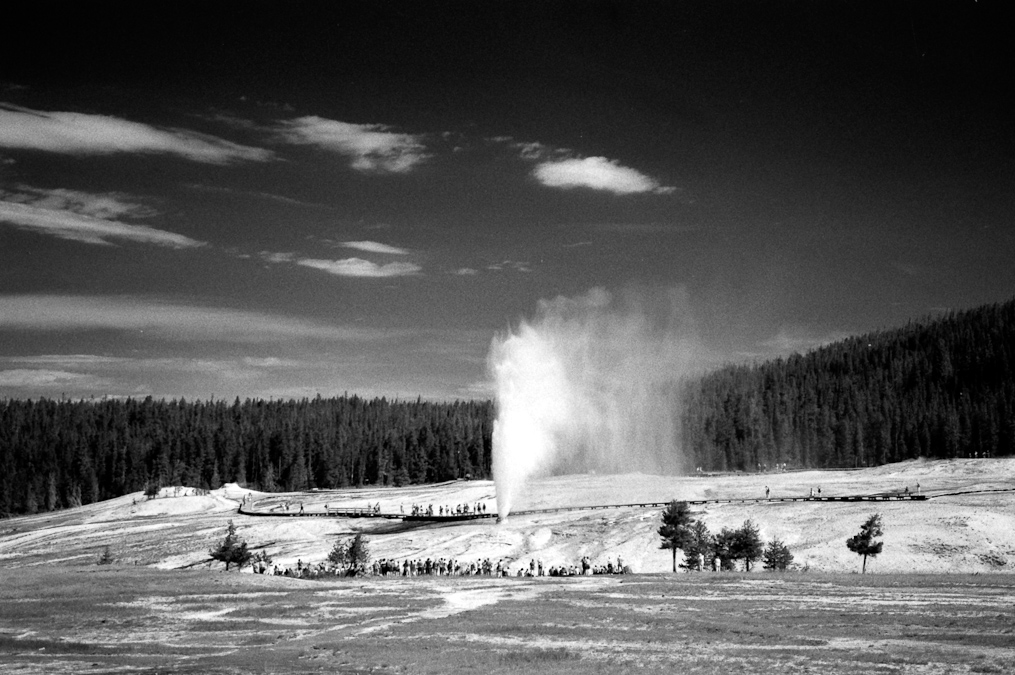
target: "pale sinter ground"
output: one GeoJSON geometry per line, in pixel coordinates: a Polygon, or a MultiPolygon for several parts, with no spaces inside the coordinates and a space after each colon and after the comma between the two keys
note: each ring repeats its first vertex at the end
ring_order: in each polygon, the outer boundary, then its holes
{"type": "MultiPolygon", "coordinates": [[[[208,550],[220,542],[229,519],[253,549],[264,546],[280,566],[323,561],[336,539],[362,531],[368,536],[372,558],[454,558],[467,562],[488,558],[507,561],[512,571],[536,558],[549,565],[572,564],[587,554],[598,565],[620,557],[634,572],[669,572],[671,552],[659,549],[659,508],[631,508],[512,516],[499,525],[490,520],[438,525],[399,526],[399,520],[254,517],[235,513],[241,499],[249,494],[260,507],[269,508],[289,499],[293,510],[322,511],[324,506],[361,507],[379,502],[384,512],[409,511],[413,503],[439,505],[484,502],[491,513],[495,508],[494,484],[488,481],[459,481],[441,485],[398,488],[372,488],[270,495],[229,485],[199,497],[191,487],[165,488],[158,499],[147,500],[139,493],[67,511],[8,519],[0,528],[0,566],[15,567],[57,563],[94,564],[106,545],[118,563],[147,565],[166,569],[208,565],[208,550]]],[[[772,497],[807,496],[812,488],[825,496],[872,494],[919,489],[931,499],[920,502],[782,502],[706,505],[692,509],[714,532],[753,519],[765,540],[779,538],[791,548],[797,565],[818,571],[859,571],[860,559],[844,545],[871,513],[882,513],[885,529],[883,554],[868,562],[868,572],[991,572],[1015,569],[1015,458],[914,461],[855,471],[815,471],[714,476],[576,475],[535,480],[517,500],[515,510],[672,500],[762,498],[768,485],[772,497]]]]}

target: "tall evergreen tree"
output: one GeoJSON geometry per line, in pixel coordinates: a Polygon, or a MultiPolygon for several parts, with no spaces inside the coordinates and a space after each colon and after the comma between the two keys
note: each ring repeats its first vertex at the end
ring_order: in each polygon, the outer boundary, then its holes
{"type": "Polygon", "coordinates": [[[691,531],[692,519],[689,507],[686,501],[680,501],[672,500],[661,514],[662,524],[657,531],[662,540],[659,548],[672,550],[673,572],[677,572],[677,550],[685,547],[691,539],[691,531]]]}

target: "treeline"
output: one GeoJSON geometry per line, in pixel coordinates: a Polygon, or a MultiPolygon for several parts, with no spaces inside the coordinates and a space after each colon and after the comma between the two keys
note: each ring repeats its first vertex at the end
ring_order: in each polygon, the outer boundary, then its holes
{"type": "Polygon", "coordinates": [[[266,492],[369,485],[399,485],[491,476],[492,402],[403,402],[347,396],[283,401],[246,400],[242,402],[135,399],[91,401],[0,400],[0,514],[26,514],[86,504],[157,486],[183,485],[212,489],[232,480],[266,492]]]}
{"type": "Polygon", "coordinates": [[[732,365],[711,373],[687,385],[682,423],[683,446],[698,467],[708,470],[757,470],[785,464],[789,467],[852,467],[883,464],[922,456],[936,458],[1011,455],[1015,450],[1015,301],[981,307],[841,341],[809,353],[753,365],[732,365]]]}

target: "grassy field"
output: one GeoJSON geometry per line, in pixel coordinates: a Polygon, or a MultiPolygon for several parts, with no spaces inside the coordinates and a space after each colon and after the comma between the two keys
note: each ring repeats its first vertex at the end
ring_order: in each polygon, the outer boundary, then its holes
{"type": "Polygon", "coordinates": [[[624,673],[1015,673],[1015,577],[1006,574],[962,575],[694,574],[538,579],[511,578],[379,579],[318,582],[209,571],[162,571],[116,564],[107,566],[54,566],[4,570],[0,590],[0,673],[624,673]]]}

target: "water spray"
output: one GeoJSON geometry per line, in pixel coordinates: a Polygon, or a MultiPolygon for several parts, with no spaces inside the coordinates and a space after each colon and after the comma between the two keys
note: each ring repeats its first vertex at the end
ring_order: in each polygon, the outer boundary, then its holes
{"type": "Polygon", "coordinates": [[[695,354],[684,294],[680,290],[630,292],[617,298],[600,288],[578,297],[541,301],[534,319],[493,340],[488,363],[496,388],[497,417],[493,429],[493,467],[499,520],[505,518],[529,479],[541,475],[595,471],[606,473],[632,472],[674,473],[683,468],[678,444],[680,379],[692,369],[695,354]]]}

